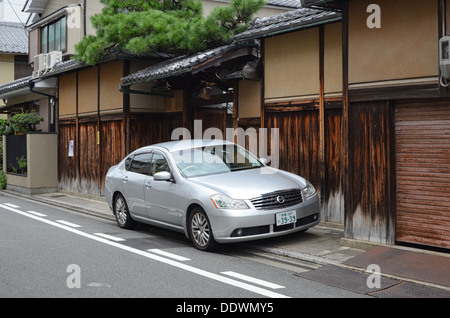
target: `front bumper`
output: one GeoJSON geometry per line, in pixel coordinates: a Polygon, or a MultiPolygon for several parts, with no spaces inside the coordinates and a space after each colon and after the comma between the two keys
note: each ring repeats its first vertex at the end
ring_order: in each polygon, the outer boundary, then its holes
{"type": "Polygon", "coordinates": [[[305,230],[320,223],[320,208],[318,195],[316,194],[302,203],[294,206],[277,210],[258,210],[254,209],[242,210],[210,210],[208,214],[211,224],[215,240],[219,243],[227,243],[240,242],[260,239],[274,237],[305,230]],[[295,211],[297,222],[280,226],[276,226],[276,213],[295,211]]]}

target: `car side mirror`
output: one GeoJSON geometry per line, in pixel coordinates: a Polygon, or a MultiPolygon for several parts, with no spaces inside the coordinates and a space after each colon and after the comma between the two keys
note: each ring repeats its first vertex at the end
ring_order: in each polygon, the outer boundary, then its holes
{"type": "Polygon", "coordinates": [[[269,161],[267,158],[260,158],[259,160],[263,165],[267,165],[269,161]]]}
{"type": "Polygon", "coordinates": [[[171,181],[172,177],[171,173],[166,171],[161,171],[163,172],[159,172],[154,175],[154,180],[157,181],[171,181]]]}

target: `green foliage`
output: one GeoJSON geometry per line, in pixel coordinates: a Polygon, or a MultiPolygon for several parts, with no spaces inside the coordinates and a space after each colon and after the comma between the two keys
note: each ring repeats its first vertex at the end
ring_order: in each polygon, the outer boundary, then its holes
{"type": "Polygon", "coordinates": [[[27,167],[27,159],[23,156],[22,156],[19,158],[16,157],[16,159],[20,169],[26,169],[27,167]]]}
{"type": "Polygon", "coordinates": [[[6,189],[7,181],[6,175],[3,169],[1,170],[0,171],[0,189],[6,189]]]}
{"type": "Polygon", "coordinates": [[[95,15],[90,19],[97,32],[96,36],[87,36],[77,45],[75,59],[92,64],[96,63],[102,55],[117,47],[132,54],[141,55],[148,55],[154,53],[183,54],[191,54],[215,46],[229,42],[234,35],[247,29],[253,16],[264,4],[265,0],[232,0],[228,6],[215,8],[207,18],[203,17],[203,10],[201,2],[197,0],[154,0],[150,1],[142,0],[100,0],[105,6],[101,13],[95,15]]]}
{"type": "Polygon", "coordinates": [[[10,118],[9,121],[11,128],[16,132],[25,134],[29,132],[36,132],[37,130],[36,125],[43,121],[43,117],[41,117],[33,110],[30,112],[23,112],[15,115],[10,118]]]}
{"type": "Polygon", "coordinates": [[[9,125],[7,119],[0,118],[0,137],[2,136],[9,125]]]}

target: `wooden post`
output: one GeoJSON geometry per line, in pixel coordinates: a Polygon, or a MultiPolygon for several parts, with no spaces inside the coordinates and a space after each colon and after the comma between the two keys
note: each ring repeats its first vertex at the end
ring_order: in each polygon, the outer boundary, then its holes
{"type": "MultiPolygon", "coordinates": [[[[123,146],[124,152],[123,157],[130,153],[130,139],[131,141],[130,134],[130,94],[126,93],[123,93],[123,120],[122,118],[123,123],[122,127],[123,131],[123,146]]],[[[130,74],[130,62],[125,60],[123,62],[123,75],[126,76],[130,74]]]]}
{"type": "Polygon", "coordinates": [[[97,68],[98,72],[97,73],[97,125],[96,138],[98,153],[98,165],[97,163],[98,182],[100,193],[102,187],[103,181],[102,170],[103,172],[103,167],[101,137],[101,130],[100,109],[101,105],[100,105],[101,83],[101,65],[99,64],[97,68]]]}
{"type": "Polygon", "coordinates": [[[343,2],[342,21],[342,47],[343,55],[342,53],[343,81],[343,96],[342,119],[342,188],[344,192],[344,220],[345,238],[352,238],[353,233],[350,222],[352,221],[348,219],[348,215],[353,215],[352,192],[351,186],[352,178],[349,163],[349,103],[348,80],[349,82],[348,73],[348,0],[343,2]]]}
{"type": "MultiPolygon", "coordinates": [[[[193,125],[193,121],[192,108],[191,103],[189,98],[192,85],[191,84],[191,79],[189,75],[187,78],[186,76],[184,83],[185,83],[183,93],[183,107],[182,122],[183,128],[188,129],[186,130],[190,131],[191,136],[189,137],[194,138],[193,125]]],[[[184,140],[185,139],[189,136],[183,136],[184,140]]]]}
{"type": "Polygon", "coordinates": [[[260,57],[262,66],[262,70],[263,74],[260,83],[261,87],[260,92],[260,128],[262,128],[258,134],[258,157],[260,157],[264,154],[268,154],[269,147],[270,143],[269,138],[270,134],[263,128],[266,128],[265,117],[265,73],[264,75],[265,69],[265,39],[262,39],[261,42],[260,53],[260,57]],[[267,134],[267,144],[260,142],[264,139],[262,134],[267,134]]]}
{"type": "Polygon", "coordinates": [[[75,158],[74,156],[76,167],[76,176],[78,185],[78,191],[80,191],[81,187],[81,182],[80,161],[80,152],[79,150],[80,144],[79,115],[79,108],[78,110],[79,104],[79,72],[76,72],[76,109],[75,126],[76,124],[75,131],[76,134],[75,139],[75,147],[74,152],[75,158]]]}
{"type": "Polygon", "coordinates": [[[324,84],[324,26],[320,24],[319,29],[319,77],[320,81],[319,86],[319,147],[319,169],[320,191],[321,214],[324,215],[325,209],[323,205],[325,194],[326,189],[325,176],[325,117],[324,84]]]}
{"type": "MultiPolygon", "coordinates": [[[[232,121],[233,119],[233,130],[234,128],[235,132],[239,125],[238,121],[239,119],[239,81],[235,81],[234,83],[233,92],[234,93],[233,100],[232,121]]],[[[233,141],[233,142],[237,142],[236,137],[236,135],[233,141]]],[[[226,140],[226,136],[224,133],[224,137],[226,140]]]]}

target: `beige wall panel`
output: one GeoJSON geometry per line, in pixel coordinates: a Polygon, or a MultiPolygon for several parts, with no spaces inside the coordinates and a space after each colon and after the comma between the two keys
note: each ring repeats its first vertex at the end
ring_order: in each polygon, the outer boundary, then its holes
{"type": "Polygon", "coordinates": [[[97,113],[98,85],[98,67],[92,67],[87,69],[83,70],[78,73],[78,114],[97,113]]]}
{"type": "Polygon", "coordinates": [[[257,81],[249,81],[243,80],[239,82],[239,117],[240,118],[245,118],[260,117],[261,113],[261,83],[257,81]]]}
{"type": "Polygon", "coordinates": [[[134,94],[130,94],[130,112],[164,112],[166,105],[166,98],[162,96],[152,95],[134,94]]]}
{"type": "MultiPolygon", "coordinates": [[[[161,96],[154,95],[134,94],[130,94],[130,112],[164,112],[166,105],[165,97],[161,96]]],[[[132,61],[130,67],[130,72],[134,73],[147,67],[153,64],[145,61],[132,61]]],[[[143,83],[137,84],[132,86],[131,89],[139,91],[143,91],[150,92],[152,88],[157,82],[150,82],[148,83],[143,83]]]]}
{"type": "Polygon", "coordinates": [[[59,77],[59,116],[76,115],[76,73],[70,73],[72,74],[64,75],[59,77]]]}
{"type": "Polygon", "coordinates": [[[2,54],[0,54],[0,84],[3,84],[8,83],[14,80],[14,55],[2,54]]]}
{"type": "Polygon", "coordinates": [[[349,1],[349,83],[360,83],[387,80],[433,76],[438,75],[438,12],[437,1],[408,0],[380,0],[376,2],[381,7],[381,29],[368,29],[366,22],[370,14],[365,12],[373,0],[349,1]]]}
{"type": "Polygon", "coordinates": [[[319,35],[318,28],[314,28],[286,34],[266,39],[265,44],[265,98],[270,99],[288,97],[292,97],[305,96],[319,93],[319,35]]]}
{"type": "MultiPolygon", "coordinates": [[[[0,54],[0,84],[2,84],[10,82],[14,80],[14,55],[8,55],[0,54]]],[[[1,101],[0,99],[0,107],[6,106],[5,105],[5,104],[2,99],[1,101]]]]}
{"type": "Polygon", "coordinates": [[[184,99],[184,91],[182,90],[177,90],[173,92],[175,93],[173,98],[166,98],[165,101],[165,111],[168,112],[179,112],[183,111],[184,99]]]}
{"type": "Polygon", "coordinates": [[[30,188],[48,188],[57,189],[58,185],[58,134],[28,134],[27,137],[28,169],[27,173],[29,180],[30,188]]]}
{"type": "Polygon", "coordinates": [[[29,63],[34,62],[34,57],[40,53],[40,40],[39,29],[35,29],[29,32],[29,39],[28,44],[29,42],[29,52],[28,59],[29,63]]]}
{"type": "Polygon", "coordinates": [[[119,84],[120,80],[123,76],[123,61],[120,60],[104,64],[100,66],[100,76],[101,80],[100,85],[100,109],[101,111],[117,109],[123,109],[123,94],[119,90],[119,84]]]}
{"type": "Polygon", "coordinates": [[[324,29],[324,90],[325,94],[336,93],[342,93],[342,22],[325,25],[324,29]]]}
{"type": "Polygon", "coordinates": [[[104,4],[99,1],[101,0],[88,0],[87,3],[86,13],[87,13],[86,27],[86,31],[87,35],[96,35],[96,30],[93,26],[91,21],[91,17],[96,14],[101,13],[102,9],[104,8],[104,4]]]}

